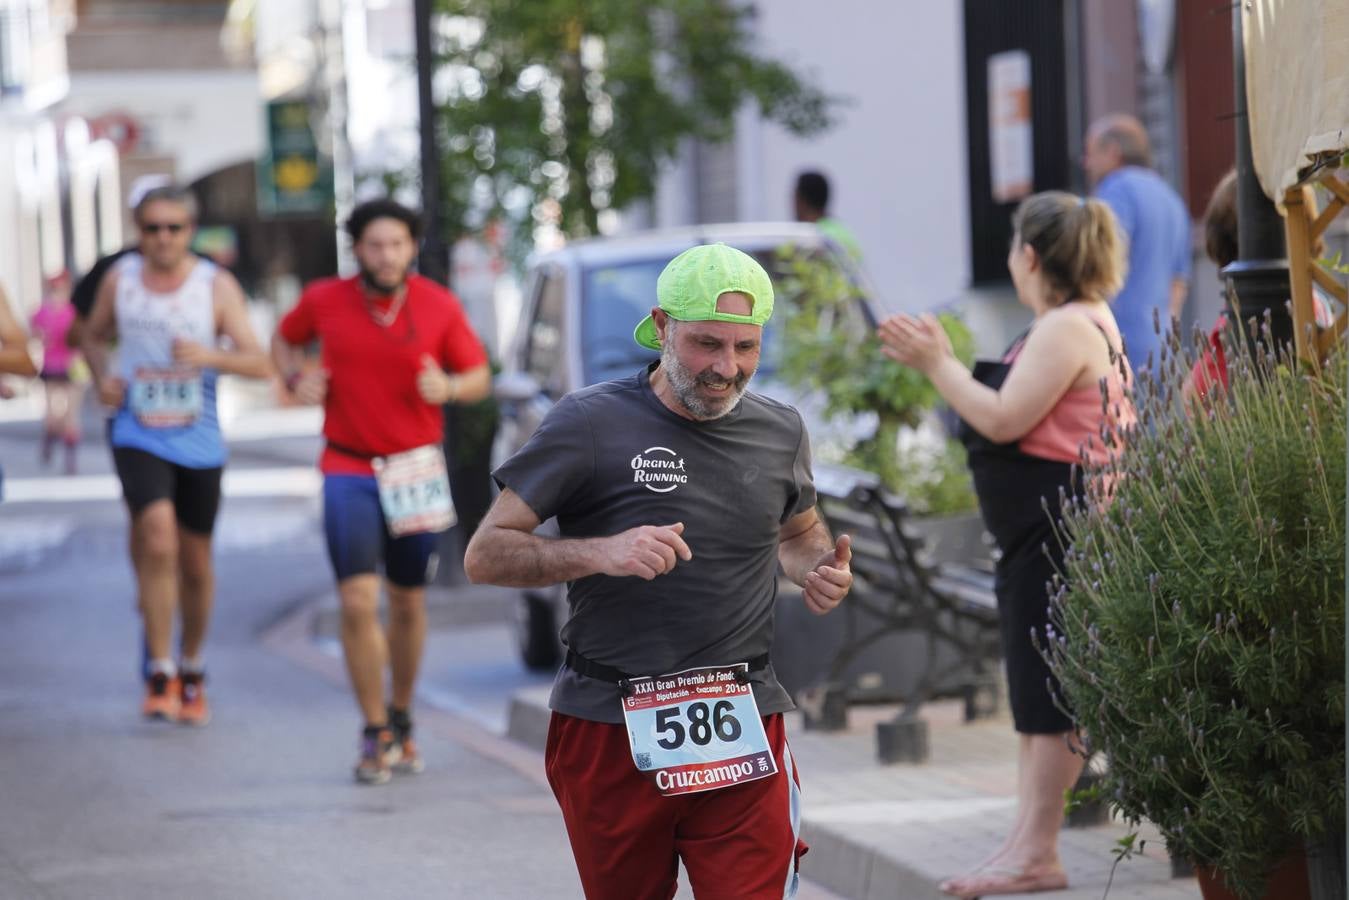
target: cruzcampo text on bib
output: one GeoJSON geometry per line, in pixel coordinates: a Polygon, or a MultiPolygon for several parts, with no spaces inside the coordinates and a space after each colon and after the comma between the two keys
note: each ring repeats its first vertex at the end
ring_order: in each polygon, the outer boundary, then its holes
{"type": "Polygon", "coordinates": [[[774,775],[778,770],[767,739],[751,686],[746,682],[747,664],[690,669],[672,674],[629,679],[632,693],[621,700],[635,767],[651,775],[661,793],[670,796],[718,789],[774,775]]]}

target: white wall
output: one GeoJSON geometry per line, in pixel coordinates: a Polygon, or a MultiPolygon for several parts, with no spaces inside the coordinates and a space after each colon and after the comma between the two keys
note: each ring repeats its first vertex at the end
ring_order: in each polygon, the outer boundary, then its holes
{"type": "Polygon", "coordinates": [[[969,269],[963,30],[961,5],[950,0],[877,3],[872,0],[835,0],[824,9],[817,0],[773,0],[757,4],[760,50],[813,76],[826,93],[848,98],[836,127],[813,139],[799,140],[775,125],[758,123],[757,116],[743,117],[739,135],[739,212],[741,220],[792,218],[791,190],[799,170],[817,167],[831,179],[831,213],[853,230],[862,246],[865,264],[885,304],[895,309],[920,309],[955,298],[968,285],[969,269]]]}
{"type": "MultiPolygon", "coordinates": [[[[410,62],[415,53],[412,0],[367,0],[346,5],[344,19],[344,60],[346,69],[347,107],[346,135],[352,149],[352,165],[358,174],[386,171],[415,171],[420,159],[418,94],[415,69],[410,62]]],[[[401,199],[419,208],[419,189],[414,185],[401,199]]],[[[382,194],[376,185],[367,185],[361,196],[382,194]]]]}
{"type": "Polygon", "coordinates": [[[141,126],[141,138],[135,153],[170,156],[176,159],[175,177],[185,184],[230,165],[259,158],[263,147],[263,113],[257,73],[249,71],[212,71],[94,72],[72,74],[70,96],[62,103],[62,111],[92,120],[105,113],[128,112],[141,126]]]}

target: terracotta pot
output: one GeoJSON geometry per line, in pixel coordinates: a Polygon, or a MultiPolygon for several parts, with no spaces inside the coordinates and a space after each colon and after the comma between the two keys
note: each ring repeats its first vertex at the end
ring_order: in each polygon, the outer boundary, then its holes
{"type": "MultiPolygon", "coordinates": [[[[1307,876],[1306,857],[1303,849],[1298,848],[1285,856],[1271,873],[1265,891],[1259,900],[1310,900],[1310,890],[1307,876]]],[[[1195,873],[1204,899],[1209,900],[1242,900],[1239,896],[1228,888],[1220,872],[1209,866],[1195,865],[1195,873]]]]}

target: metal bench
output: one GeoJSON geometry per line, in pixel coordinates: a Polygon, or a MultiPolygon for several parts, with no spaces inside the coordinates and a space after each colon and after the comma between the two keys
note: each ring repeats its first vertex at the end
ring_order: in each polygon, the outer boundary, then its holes
{"type": "Polygon", "coordinates": [[[854,589],[839,612],[846,620],[843,639],[823,680],[798,694],[808,728],[831,730],[846,728],[848,705],[860,698],[899,702],[902,708],[893,720],[878,725],[878,755],[883,762],[920,761],[928,757],[927,724],[917,715],[922,704],[937,698],[954,697],[964,699],[966,722],[996,712],[1000,693],[1000,655],[998,617],[993,590],[992,561],[985,546],[966,548],[959,558],[936,559],[903,500],[884,489],[873,474],[823,463],[815,469],[819,511],[835,536],[846,533],[852,536],[854,589]],[[918,674],[912,683],[890,691],[861,691],[856,679],[850,685],[845,677],[861,653],[877,643],[900,634],[920,637],[921,658],[915,661],[918,674]]]}

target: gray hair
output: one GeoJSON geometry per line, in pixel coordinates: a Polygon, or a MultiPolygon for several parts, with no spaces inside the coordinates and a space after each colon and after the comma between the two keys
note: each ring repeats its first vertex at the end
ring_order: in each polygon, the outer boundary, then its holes
{"type": "Polygon", "coordinates": [[[1091,126],[1099,141],[1107,142],[1117,148],[1120,152],[1121,161],[1126,165],[1145,167],[1151,167],[1152,161],[1150,142],[1146,129],[1136,117],[1125,114],[1110,114],[1099,119],[1091,126]]]}
{"type": "Polygon", "coordinates": [[[151,204],[155,202],[169,202],[182,206],[187,212],[190,220],[194,223],[198,220],[198,205],[195,195],[189,188],[171,184],[152,188],[144,193],[134,208],[134,219],[139,224],[142,220],[144,210],[151,204]]]}

